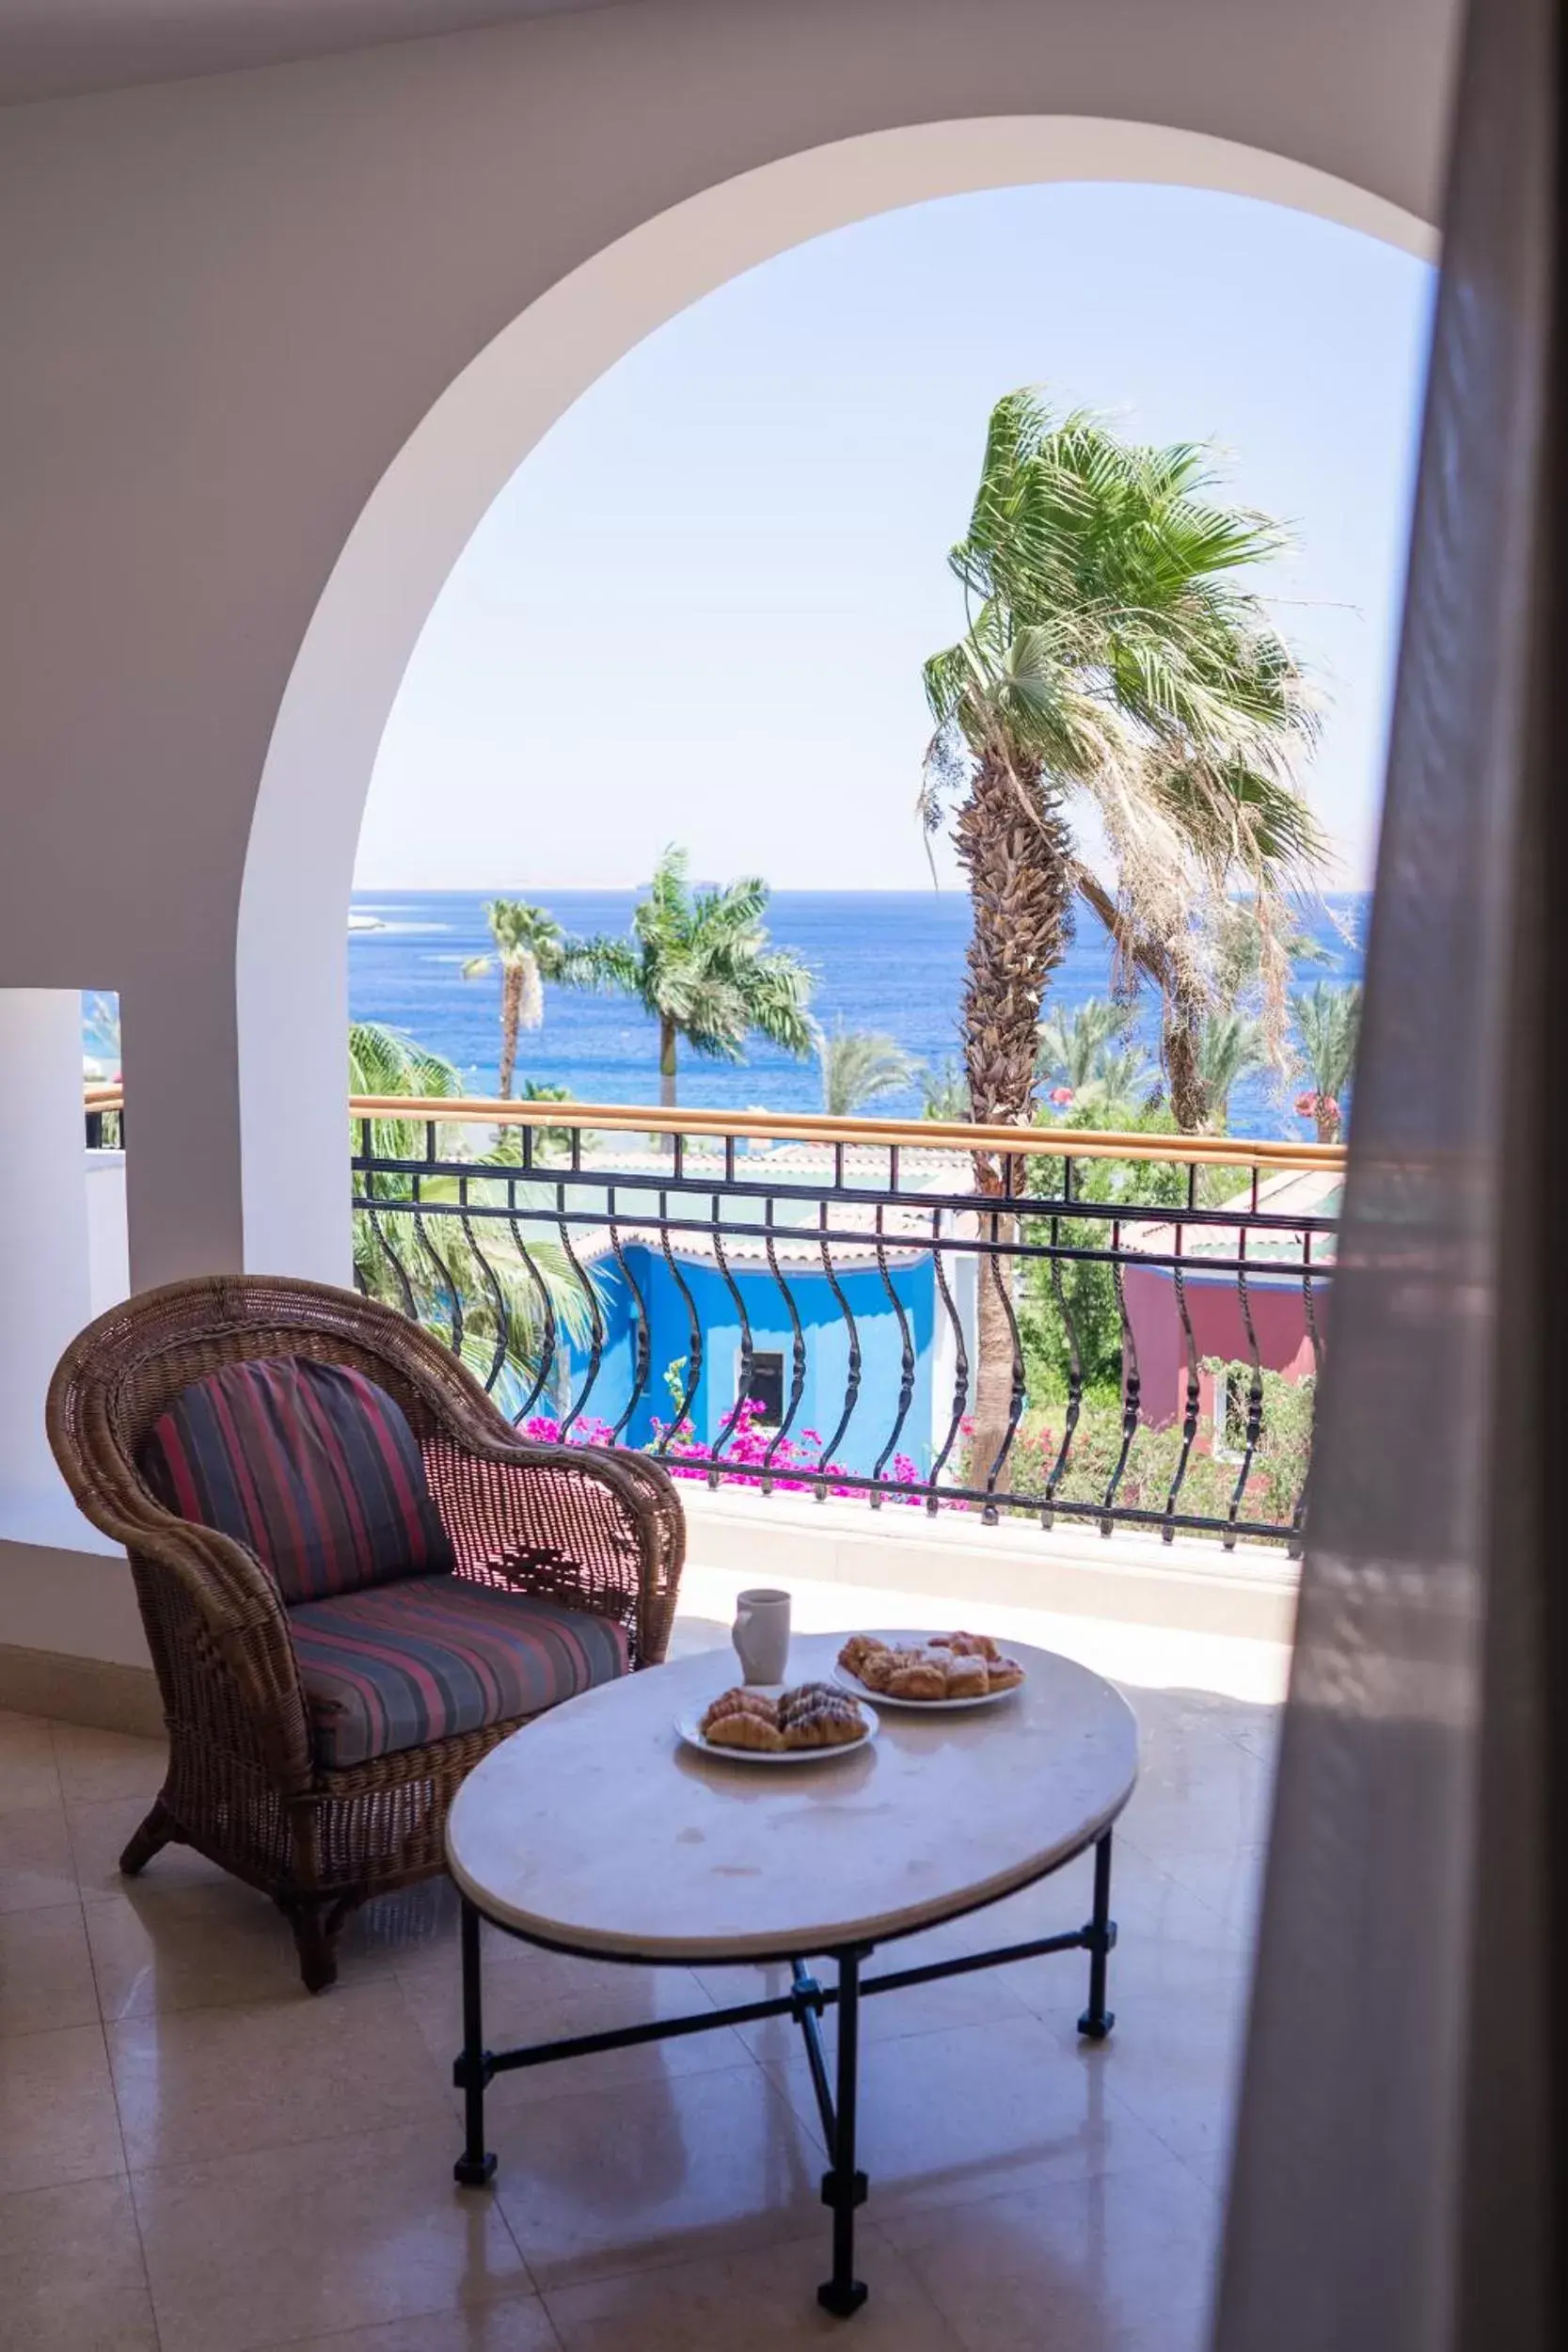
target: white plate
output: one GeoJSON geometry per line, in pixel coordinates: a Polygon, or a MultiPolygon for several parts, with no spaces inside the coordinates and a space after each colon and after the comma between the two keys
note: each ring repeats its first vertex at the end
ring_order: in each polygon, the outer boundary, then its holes
{"type": "Polygon", "coordinates": [[[704,1755],[717,1759],[764,1767],[789,1767],[826,1762],[859,1754],[876,1740],[879,1727],[875,1713],[866,1709],[866,1729],[858,1740],[834,1746],[792,1750],[766,1751],[736,1748],[710,1742],[700,1730],[702,1714],[706,1712],[705,1705],[702,1709],[674,1718],[674,1729],[682,1741],[704,1755]]]}
{"type": "MultiPolygon", "coordinates": [[[[851,1696],[875,1708],[888,1708],[924,1714],[981,1709],[1004,1704],[1024,1688],[1024,1680],[979,1696],[934,1700],[895,1696],[872,1690],[856,1676],[835,1661],[832,1678],[851,1696]]],[[[929,1638],[914,1632],[879,1632],[874,1636],[891,1647],[925,1647],[929,1638]]]]}

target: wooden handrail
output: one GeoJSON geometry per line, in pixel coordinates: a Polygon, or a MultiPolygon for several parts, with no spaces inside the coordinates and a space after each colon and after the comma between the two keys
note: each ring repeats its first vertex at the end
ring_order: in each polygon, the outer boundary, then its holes
{"type": "Polygon", "coordinates": [[[1309,1142],[1009,1126],[944,1121],[830,1118],[819,1115],[694,1108],[667,1111],[647,1105],[502,1101],[492,1098],[371,1096],[349,1099],[354,1117],[397,1118],[420,1121],[575,1128],[584,1132],[660,1134],[931,1151],[953,1150],[1026,1157],[1119,1158],[1248,1168],[1343,1170],[1345,1147],[1309,1142]]]}
{"type": "MultiPolygon", "coordinates": [[[[1345,1147],[1304,1141],[1006,1126],[947,1121],[828,1118],[820,1115],[753,1111],[731,1112],[699,1106],[668,1111],[650,1105],[426,1096],[351,1096],[346,1106],[352,1117],[459,1124],[570,1127],[588,1132],[657,1134],[909,1150],[977,1152],[1020,1157],[1111,1158],[1262,1170],[1343,1172],[1345,1147]]],[[[118,1110],[123,1107],[123,1088],[117,1084],[86,1087],[84,1103],[88,1110],[118,1110]]]]}

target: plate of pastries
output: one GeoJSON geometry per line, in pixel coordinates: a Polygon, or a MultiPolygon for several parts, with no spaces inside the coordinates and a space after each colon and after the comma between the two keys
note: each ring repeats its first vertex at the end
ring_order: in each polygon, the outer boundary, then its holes
{"type": "Polygon", "coordinates": [[[742,1685],[722,1692],[700,1713],[676,1718],[675,1728],[682,1741],[705,1753],[766,1766],[796,1765],[852,1753],[869,1744],[877,1737],[877,1718],[836,1683],[807,1682],[776,1691],[742,1685]]]}
{"type": "Polygon", "coordinates": [[[846,1692],[879,1706],[949,1711],[995,1705],[1023,1685],[1025,1669],[989,1636],[958,1630],[947,1633],[851,1633],[838,1653],[835,1679],[846,1692]]]}

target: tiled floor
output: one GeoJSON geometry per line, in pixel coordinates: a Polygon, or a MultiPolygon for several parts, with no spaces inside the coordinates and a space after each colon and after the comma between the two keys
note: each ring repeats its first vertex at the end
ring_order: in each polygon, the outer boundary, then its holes
{"type": "MultiPolygon", "coordinates": [[[[494,2195],[454,2189],[456,1993],[453,1902],[440,1886],[369,1908],[347,1935],[339,1988],[316,2002],[299,1990],[287,1930],[270,1906],[182,1849],[166,1850],[138,1883],[119,1881],[113,1859],[160,1781],[154,1744],[0,1715],[0,2352],[688,2352],[736,2343],[754,2352],[834,2341],[841,2327],[815,2307],[827,2234],[817,2186],[824,2161],[809,2084],[787,2026],[725,2031],[504,2079],[491,2095],[500,2176],[494,2195]]],[[[863,2151],[872,2182],[860,2265],[873,2294],[844,2337],[866,2352],[1197,2352],[1213,2249],[1276,1711],[1216,1666],[1211,1690],[1128,1688],[1144,1729],[1144,1779],[1117,1842],[1116,2037],[1092,2050],[1074,2035],[1085,1964],[1075,1955],[947,1982],[867,2005],[863,2151]]],[[[660,1974],[570,1962],[493,1939],[487,1959],[493,2038],[550,2035],[741,1998],[764,1971],[660,1974]]],[[[1089,1908],[1083,1864],[988,1915],[920,1940],[933,1953],[1079,1923],[1089,1908]]],[[[682,1645],[720,1639],[718,1627],[691,1620],[682,1645]]],[[[1116,1671],[1118,1629],[1105,1627],[1099,1646],[1116,1671]]],[[[1096,1631],[1079,1621],[1078,1654],[1095,1656],[1096,1631]]]]}

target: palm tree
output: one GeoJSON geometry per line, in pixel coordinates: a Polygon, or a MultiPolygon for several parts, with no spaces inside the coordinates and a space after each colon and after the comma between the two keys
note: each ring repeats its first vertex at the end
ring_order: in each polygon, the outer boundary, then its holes
{"type": "Polygon", "coordinates": [[[1053,1008],[1039,1023],[1037,1076],[1070,1089],[1075,1098],[1091,1083],[1108,1049],[1126,1033],[1132,1008],[1092,997],[1069,1013],[1062,1007],[1053,1008]]]}
{"type": "Polygon", "coordinates": [[[1197,1041],[1197,1070],[1206,1101],[1208,1120],[1216,1133],[1228,1134],[1229,1097],[1242,1079],[1268,1067],[1270,1057],[1261,1021],[1231,1009],[1210,1012],[1202,1025],[1197,1041]]]}
{"type": "Polygon", "coordinates": [[[823,1108],[828,1117],[849,1117],[874,1100],[911,1087],[915,1079],[919,1064],[889,1036],[882,1033],[845,1029],[841,1022],[831,1034],[819,1032],[816,1048],[821,1074],[823,1108]]]}
{"type": "MultiPolygon", "coordinates": [[[[562,1248],[521,1220],[477,1216],[490,1201],[507,1205],[501,1185],[486,1186],[483,1171],[516,1159],[515,1136],[506,1136],[497,1149],[477,1158],[461,1213],[454,1178],[420,1177],[417,1198],[436,1214],[420,1216],[413,1176],[391,1170],[365,1171],[353,1222],[353,1276],[361,1292],[451,1337],[470,1370],[496,1386],[498,1396],[531,1394],[556,1352],[556,1331],[581,1341],[593,1322],[593,1307],[562,1248]]],[[[356,1096],[407,1096],[410,1112],[351,1121],[351,1150],[363,1151],[367,1128],[370,1158],[407,1162],[424,1157],[430,1111],[418,1115],[415,1104],[436,1106],[465,1091],[455,1065],[398,1031],[378,1024],[351,1024],[349,1037],[349,1092],[356,1096]]],[[[462,1127],[437,1126],[437,1156],[448,1159],[467,1157],[462,1127]]],[[[549,1205],[545,1190],[516,1186],[513,1196],[521,1207],[549,1205]]]]}
{"type": "MultiPolygon", "coordinates": [[[[1073,897],[1082,892],[1107,915],[1127,981],[1154,961],[1165,1001],[1186,1014],[1203,999],[1203,962],[1193,914],[1239,865],[1259,891],[1275,886],[1275,868],[1259,861],[1291,753],[1310,729],[1298,669],[1255,597],[1233,587],[1234,576],[1277,552],[1283,534],[1266,516],[1220,506],[1206,453],[1186,444],[1164,450],[1127,447],[1086,414],[1058,420],[1027,389],[1006,396],[993,409],[970,529],[949,557],[967,604],[963,637],[926,664],[926,692],[936,723],[920,800],[929,830],[950,810],[974,910],[964,1003],[965,1058],[976,1120],[1022,1124],[1032,1113],[1042,995],[1070,937],[1073,897]],[[1099,882],[1078,850],[1073,819],[1081,803],[1094,806],[1116,870],[1113,889],[1099,882]]],[[[1000,1275],[980,1286],[975,1459],[999,1455],[1011,1407],[1013,1338],[1000,1275]]],[[[975,1182],[984,1193],[1001,1190],[997,1162],[978,1154],[975,1182]]],[[[1178,1059],[1192,1042],[1179,1023],[1178,1059]]]]}
{"type": "Polygon", "coordinates": [[[927,1120],[967,1123],[971,1118],[967,1083],[958,1063],[949,1057],[934,1067],[927,1066],[918,1072],[923,1100],[922,1115],[927,1120]]]}
{"type": "Polygon", "coordinates": [[[762,918],[770,894],[761,879],[746,877],[716,889],[689,887],[687,852],[672,847],[659,859],[647,897],[634,910],[630,941],[601,936],[565,942],[562,977],[571,982],[634,996],[658,1025],[660,1107],[677,1104],[677,1045],[682,1039],[699,1056],[734,1062],[742,1060],[745,1039],[754,1032],[801,1058],[812,1052],[817,1033],[809,1012],[813,976],[791,951],[770,948],[762,918]]]}
{"type": "Polygon", "coordinates": [[[515,899],[497,898],[487,902],[484,912],[494,943],[494,950],[467,960],[462,966],[465,978],[482,976],[499,962],[501,977],[501,1041],[497,1090],[502,1099],[511,1099],[520,1029],[540,1027],[544,1017],[544,980],[562,977],[563,931],[545,909],[515,899]]]}
{"type": "Polygon", "coordinates": [[[1354,1073],[1362,1005],[1362,990],[1359,984],[1333,985],[1320,979],[1310,991],[1293,994],[1291,1004],[1312,1088],[1298,1101],[1298,1109],[1314,1118],[1318,1141],[1337,1142],[1342,1133],[1344,1098],[1354,1073]]]}
{"type": "MultiPolygon", "coordinates": [[[[1173,1114],[1183,1132],[1196,1132],[1211,1122],[1201,1069],[1202,1032],[1212,1012],[1234,1008],[1243,991],[1257,1001],[1266,1060],[1283,1073],[1289,1067],[1285,991],[1294,962],[1323,953],[1294,921],[1290,901],[1316,896],[1318,876],[1330,856],[1328,841],[1305,800],[1286,779],[1265,776],[1241,760],[1208,776],[1191,761],[1158,756],[1149,764],[1169,806],[1176,811],[1196,872],[1188,921],[1173,932],[1127,893],[1112,892],[1085,865],[1079,868],[1079,892],[1109,930],[1123,984],[1135,986],[1140,976],[1154,982],[1162,1001],[1162,1055],[1173,1114]],[[1241,902],[1226,895],[1229,880],[1239,871],[1249,895],[1241,902]]],[[[1290,722],[1305,737],[1312,726],[1302,714],[1290,722]]]]}

